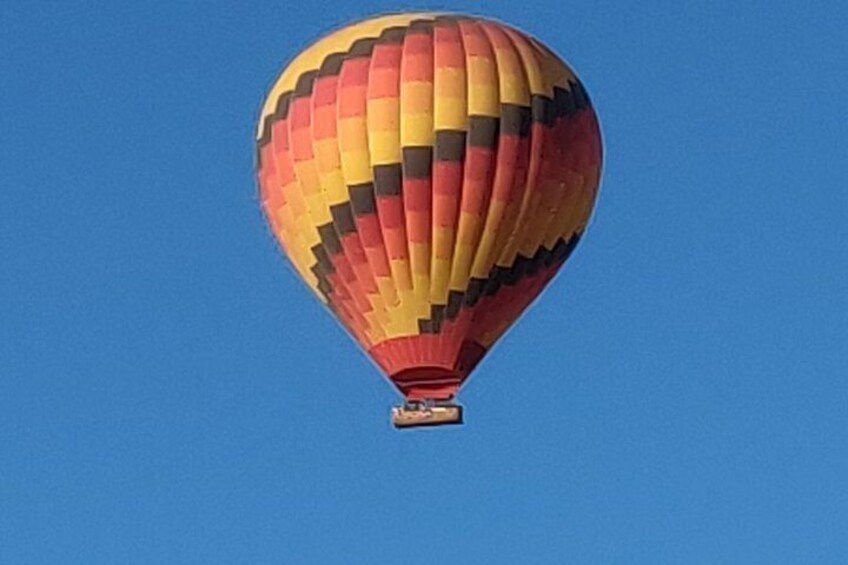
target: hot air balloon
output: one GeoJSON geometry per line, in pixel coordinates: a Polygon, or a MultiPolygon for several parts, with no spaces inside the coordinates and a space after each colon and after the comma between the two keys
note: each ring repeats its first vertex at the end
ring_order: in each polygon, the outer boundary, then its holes
{"type": "Polygon", "coordinates": [[[462,411],[454,397],[473,369],[562,267],[585,231],[598,191],[602,149],[597,119],[583,85],[565,63],[541,42],[503,23],[457,14],[407,13],[372,18],[331,33],[299,54],[284,70],[268,94],[257,125],[257,172],[260,201],[270,227],[295,270],[400,391],[406,402],[391,412],[398,427],[462,422],[462,411]]]}

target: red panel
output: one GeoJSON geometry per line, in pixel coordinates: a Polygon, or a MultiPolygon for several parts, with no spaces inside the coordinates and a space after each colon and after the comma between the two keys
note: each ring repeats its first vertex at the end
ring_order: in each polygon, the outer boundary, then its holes
{"type": "Polygon", "coordinates": [[[488,201],[493,171],[493,150],[477,147],[468,147],[466,161],[464,171],[465,178],[461,209],[469,213],[482,215],[488,201]]]}
{"type": "Polygon", "coordinates": [[[459,29],[456,25],[450,24],[440,24],[435,26],[435,65],[439,68],[446,67],[465,68],[465,55],[461,40],[459,29]]]}
{"type": "Polygon", "coordinates": [[[403,199],[406,217],[408,238],[411,242],[420,243],[429,243],[431,234],[430,210],[431,206],[431,184],[430,179],[403,179],[403,199]]]}
{"type": "Polygon", "coordinates": [[[383,276],[387,277],[391,275],[383,245],[381,232],[377,217],[374,213],[356,218],[357,229],[369,263],[375,276],[383,276]]]}
{"type": "Polygon", "coordinates": [[[313,86],[312,101],[313,106],[317,106],[334,105],[336,101],[336,88],[338,80],[338,76],[326,76],[317,78],[313,86]]]}
{"type": "Polygon", "coordinates": [[[492,49],[488,39],[476,23],[469,21],[463,21],[459,23],[463,38],[463,44],[465,51],[468,56],[493,57],[492,49]]]}
{"type": "Polygon", "coordinates": [[[368,57],[358,57],[345,60],[342,66],[339,79],[339,88],[358,87],[366,87],[368,83],[370,60],[368,57]]]}
{"type": "Polygon", "coordinates": [[[399,67],[401,61],[402,51],[402,45],[398,43],[392,43],[390,44],[379,44],[374,47],[372,58],[372,67],[377,68],[383,67],[392,68],[399,67]]]}
{"type": "Polygon", "coordinates": [[[345,256],[348,258],[352,268],[356,274],[357,278],[363,286],[363,290],[367,293],[375,293],[377,288],[368,264],[366,255],[360,241],[357,233],[353,233],[343,236],[341,240],[345,256]]]}
{"type": "MultiPolygon", "coordinates": [[[[405,58],[420,55],[429,56],[432,52],[432,36],[430,32],[426,31],[414,31],[406,34],[403,47],[403,57],[405,58]]],[[[432,67],[430,71],[432,76],[432,67]]]]}

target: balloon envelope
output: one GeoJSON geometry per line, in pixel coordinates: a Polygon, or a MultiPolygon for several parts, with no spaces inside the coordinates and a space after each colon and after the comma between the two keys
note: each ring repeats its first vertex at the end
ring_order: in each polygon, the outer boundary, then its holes
{"type": "Polygon", "coordinates": [[[296,56],[273,86],[262,111],[257,131],[257,173],[262,206],[272,230],[297,272],[409,400],[451,398],[485,354],[560,269],[582,236],[595,202],[601,166],[601,145],[597,119],[582,84],[568,66],[540,42],[502,23],[467,16],[412,13],[373,18],[332,33],[296,56]]]}

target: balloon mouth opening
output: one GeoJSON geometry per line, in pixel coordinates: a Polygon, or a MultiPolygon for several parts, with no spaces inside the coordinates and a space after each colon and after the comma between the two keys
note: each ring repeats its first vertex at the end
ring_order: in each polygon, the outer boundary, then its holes
{"type": "Polygon", "coordinates": [[[397,386],[408,400],[449,400],[455,396],[464,377],[460,371],[434,366],[408,368],[390,376],[391,381],[397,386]]]}

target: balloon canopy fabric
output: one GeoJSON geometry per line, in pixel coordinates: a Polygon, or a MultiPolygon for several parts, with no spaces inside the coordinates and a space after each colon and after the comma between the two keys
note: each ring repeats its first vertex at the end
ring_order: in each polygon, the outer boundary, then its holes
{"type": "Polygon", "coordinates": [[[257,173],[262,206],[274,234],[298,273],[409,400],[451,399],[479,361],[560,269],[583,235],[595,201],[601,168],[601,142],[597,119],[584,88],[571,69],[539,41],[503,24],[475,17],[420,13],[376,17],[330,34],[295,57],[272,87],[260,116],[257,135],[257,173]]]}

